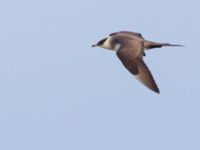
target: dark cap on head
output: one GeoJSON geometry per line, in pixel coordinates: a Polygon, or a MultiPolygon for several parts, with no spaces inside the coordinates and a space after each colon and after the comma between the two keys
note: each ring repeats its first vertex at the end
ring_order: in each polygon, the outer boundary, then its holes
{"type": "Polygon", "coordinates": [[[108,39],[106,38],[105,38],[101,40],[96,44],[92,45],[92,47],[104,45],[102,44],[108,39]]]}

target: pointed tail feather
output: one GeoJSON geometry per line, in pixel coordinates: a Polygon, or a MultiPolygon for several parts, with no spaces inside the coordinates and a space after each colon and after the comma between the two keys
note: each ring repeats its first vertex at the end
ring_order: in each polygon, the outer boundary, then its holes
{"type": "Polygon", "coordinates": [[[157,42],[144,41],[144,46],[146,49],[159,48],[165,46],[174,46],[185,47],[182,45],[175,44],[165,43],[155,43],[157,42]]]}
{"type": "Polygon", "coordinates": [[[161,43],[161,46],[172,46],[185,47],[182,45],[174,44],[166,43],[161,43]]]}

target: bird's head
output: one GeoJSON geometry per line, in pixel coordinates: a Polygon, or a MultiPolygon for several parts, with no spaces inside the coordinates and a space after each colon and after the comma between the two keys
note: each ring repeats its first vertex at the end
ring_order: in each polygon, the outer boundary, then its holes
{"type": "Polygon", "coordinates": [[[101,40],[96,44],[92,45],[92,47],[97,47],[97,46],[105,48],[107,42],[106,42],[108,38],[105,38],[101,40]]]}

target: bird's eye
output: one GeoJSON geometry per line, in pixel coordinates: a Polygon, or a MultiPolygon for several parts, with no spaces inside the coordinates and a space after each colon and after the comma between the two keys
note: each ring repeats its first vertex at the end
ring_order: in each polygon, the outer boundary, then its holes
{"type": "Polygon", "coordinates": [[[106,40],[107,38],[103,39],[97,43],[99,44],[97,45],[103,45],[103,44],[106,40]]]}

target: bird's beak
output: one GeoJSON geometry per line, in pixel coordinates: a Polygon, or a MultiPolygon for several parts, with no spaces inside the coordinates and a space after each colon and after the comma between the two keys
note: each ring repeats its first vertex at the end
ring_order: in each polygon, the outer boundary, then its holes
{"type": "Polygon", "coordinates": [[[98,44],[94,44],[93,46],[92,44],[92,47],[96,47],[97,45],[98,44]]]}

